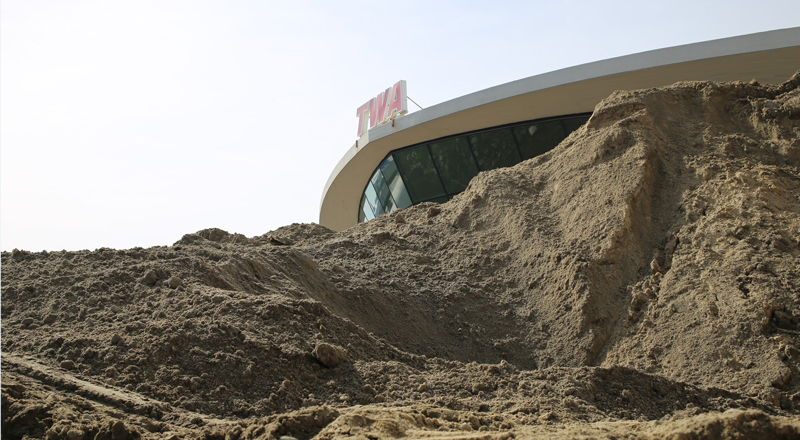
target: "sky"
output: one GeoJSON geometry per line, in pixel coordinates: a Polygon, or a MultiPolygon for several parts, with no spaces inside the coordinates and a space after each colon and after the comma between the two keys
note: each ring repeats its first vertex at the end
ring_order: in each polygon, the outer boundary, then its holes
{"type": "Polygon", "coordinates": [[[288,224],[318,222],[322,190],[333,168],[356,139],[356,108],[399,80],[407,80],[409,97],[425,107],[510,81],[584,63],[660,48],[800,25],[799,1],[581,1],[332,1],[74,0],[1,0],[0,5],[0,250],[47,251],[162,246],[173,244],[185,234],[213,227],[254,237],[288,224]]]}

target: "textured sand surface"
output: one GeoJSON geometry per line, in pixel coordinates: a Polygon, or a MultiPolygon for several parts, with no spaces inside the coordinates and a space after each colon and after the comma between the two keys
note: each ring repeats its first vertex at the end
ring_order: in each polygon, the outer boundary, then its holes
{"type": "Polygon", "coordinates": [[[598,105],[590,121],[549,153],[513,167],[479,174],[463,193],[445,205],[424,204],[383,216],[338,234],[315,224],[291,225],[252,239],[213,228],[186,235],[171,246],[142,249],[31,253],[19,250],[2,253],[2,437],[92,439],[163,438],[427,438],[468,439],[545,438],[800,438],[800,74],[783,84],[690,82],[663,88],[615,93],[598,105]]]}

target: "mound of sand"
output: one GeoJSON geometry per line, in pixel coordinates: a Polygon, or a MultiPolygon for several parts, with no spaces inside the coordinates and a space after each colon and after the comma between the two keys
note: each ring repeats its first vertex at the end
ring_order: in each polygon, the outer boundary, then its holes
{"type": "Polygon", "coordinates": [[[741,438],[758,435],[793,439],[800,431],[800,74],[781,85],[697,82],[615,94],[599,104],[589,122],[551,152],[511,168],[481,173],[459,197],[444,205],[424,204],[383,216],[338,234],[317,225],[291,225],[252,239],[213,228],[186,235],[172,246],[143,249],[32,253],[18,250],[2,253],[2,430],[4,438],[299,438],[500,438],[615,437],[631,435],[647,438],[741,438]]]}

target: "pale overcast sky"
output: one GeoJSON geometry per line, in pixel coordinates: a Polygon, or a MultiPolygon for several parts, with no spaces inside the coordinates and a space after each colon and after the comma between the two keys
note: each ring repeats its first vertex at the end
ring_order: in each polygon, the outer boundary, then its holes
{"type": "Polygon", "coordinates": [[[659,48],[800,25],[799,1],[664,1],[660,2],[536,1],[231,1],[111,0],[91,1],[1,0],[0,5],[0,248],[40,251],[143,247],[172,244],[184,234],[213,226],[254,237],[291,223],[317,222],[322,189],[332,169],[356,138],[356,108],[402,78],[407,81],[409,96],[424,107],[513,80],[579,64],[659,48]]]}

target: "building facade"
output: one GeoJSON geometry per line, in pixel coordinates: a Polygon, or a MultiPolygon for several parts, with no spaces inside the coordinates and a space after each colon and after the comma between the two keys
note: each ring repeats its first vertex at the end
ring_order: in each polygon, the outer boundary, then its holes
{"type": "MultiPolygon", "coordinates": [[[[539,155],[553,148],[588,119],[596,104],[616,90],[631,90],[669,85],[679,81],[705,80],[720,81],[749,81],[754,79],[762,83],[781,83],[800,69],[800,28],[790,28],[655,50],[576,66],[519,80],[469,94],[365,129],[363,134],[336,165],[324,188],[320,211],[320,224],[335,230],[343,230],[382,214],[424,202],[445,202],[465,189],[469,182],[478,172],[512,165],[539,155]]],[[[387,100],[392,99],[387,88],[387,100]]]]}

